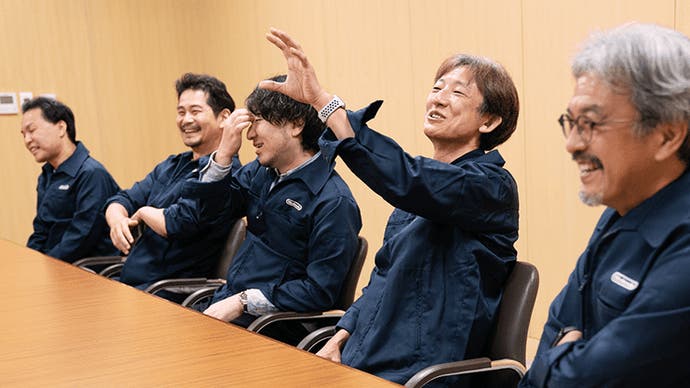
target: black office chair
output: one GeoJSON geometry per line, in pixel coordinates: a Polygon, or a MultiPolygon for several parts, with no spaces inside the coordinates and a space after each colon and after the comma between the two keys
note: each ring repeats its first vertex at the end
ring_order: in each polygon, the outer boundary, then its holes
{"type": "MultiPolygon", "coordinates": [[[[97,256],[84,258],[76,261],[72,264],[90,272],[95,272],[105,277],[110,278],[117,276],[120,274],[126,260],[126,256],[97,256]]],[[[133,244],[135,244],[147,228],[146,224],[140,223],[135,226],[130,228],[135,240],[133,244]]]]}
{"type": "Polygon", "coordinates": [[[87,271],[100,274],[100,275],[111,278],[119,273],[126,260],[126,256],[95,256],[81,259],[72,263],[74,265],[87,271]]]}
{"type": "MultiPolygon", "coordinates": [[[[517,262],[505,285],[503,298],[499,307],[495,326],[488,339],[488,351],[485,357],[433,365],[421,370],[408,380],[404,387],[418,388],[438,378],[449,376],[467,374],[478,374],[473,381],[473,386],[498,387],[515,387],[525,373],[525,354],[527,334],[539,284],[538,271],[533,265],[525,262],[517,262]]],[[[336,328],[331,326],[322,328],[311,333],[298,344],[298,348],[315,353],[335,334],[336,328]]]]}
{"type": "Polygon", "coordinates": [[[144,290],[154,295],[162,291],[173,292],[179,294],[191,294],[200,289],[211,287],[217,288],[223,285],[227,276],[227,272],[232,262],[235,255],[242,244],[246,236],[246,223],[244,219],[238,219],[234,224],[229,233],[222,252],[215,269],[213,278],[188,278],[168,279],[157,281],[144,290]]]}
{"type": "MultiPolygon", "coordinates": [[[[334,307],[336,309],[323,312],[309,312],[305,313],[291,312],[277,312],[265,314],[259,317],[250,324],[246,329],[259,333],[264,333],[270,330],[273,325],[278,325],[282,322],[293,322],[298,321],[302,324],[307,326],[307,330],[310,332],[326,325],[333,325],[338,321],[353,302],[356,289],[368,248],[368,243],[366,239],[360,235],[359,240],[357,253],[355,259],[352,263],[344,281],[342,290],[334,307]]],[[[189,296],[186,300],[182,302],[183,306],[191,307],[207,303],[213,295],[216,287],[209,287],[197,291],[189,296]]]]}
{"type": "Polygon", "coordinates": [[[488,352],[486,357],[465,360],[429,366],[415,374],[404,386],[411,388],[418,388],[437,378],[456,375],[481,373],[481,386],[500,387],[515,387],[526,371],[525,362],[525,352],[528,329],[538,289],[539,278],[537,268],[528,262],[516,262],[512,272],[506,281],[503,298],[499,307],[495,325],[489,337],[488,344],[488,352]]]}

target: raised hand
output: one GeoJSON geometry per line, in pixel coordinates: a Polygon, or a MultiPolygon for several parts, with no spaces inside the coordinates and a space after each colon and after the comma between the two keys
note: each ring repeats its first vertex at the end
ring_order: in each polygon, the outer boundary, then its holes
{"type": "Polygon", "coordinates": [[[319,83],[314,69],[308,60],[300,45],[283,31],[272,28],[266,36],[268,40],[281,50],[286,60],[288,68],[286,81],[282,82],[278,82],[266,80],[260,82],[259,87],[270,90],[279,92],[301,102],[312,105],[316,110],[320,109],[330,101],[331,97],[326,91],[324,91],[319,83]]]}
{"type": "Polygon", "coordinates": [[[223,132],[220,144],[217,152],[215,156],[215,162],[221,165],[229,165],[233,155],[237,154],[241,146],[242,138],[242,131],[249,128],[253,122],[254,116],[247,109],[239,108],[221,122],[220,127],[223,132]]]}

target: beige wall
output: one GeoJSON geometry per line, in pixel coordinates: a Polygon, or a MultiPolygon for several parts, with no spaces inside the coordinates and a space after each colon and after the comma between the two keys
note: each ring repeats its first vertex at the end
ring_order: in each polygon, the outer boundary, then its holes
{"type": "MultiPolygon", "coordinates": [[[[567,65],[577,46],[590,32],[633,20],[660,23],[690,34],[690,0],[572,0],[555,2],[546,0],[441,1],[401,0],[308,1],[92,0],[1,0],[0,20],[5,36],[0,72],[0,91],[55,93],[75,110],[79,137],[125,188],[140,178],[166,155],[184,150],[176,132],[174,80],[184,71],[207,72],[225,80],[237,102],[241,103],[259,79],[286,71],[281,55],[263,39],[270,25],[285,29],[301,42],[327,89],[340,95],[354,109],[378,98],[387,101],[371,126],[396,139],[411,154],[430,155],[431,148],[421,131],[424,102],[437,66],[445,57],[461,51],[490,56],[504,64],[513,75],[521,97],[522,110],[518,131],[501,149],[520,187],[521,211],[519,258],[536,264],[541,274],[541,286],[530,335],[538,339],[549,303],[565,282],[602,208],[588,209],[577,200],[578,180],[575,167],[563,149],[564,143],[556,119],[567,104],[573,86],[567,65]]],[[[39,168],[22,145],[19,130],[20,116],[0,116],[0,131],[6,135],[0,147],[0,196],[4,203],[0,225],[0,237],[23,243],[30,233],[35,203],[35,184],[39,168]]],[[[373,253],[381,246],[382,232],[391,207],[366,188],[340,163],[339,170],[351,186],[364,214],[363,235],[371,242],[366,274],[373,265],[373,253]]],[[[241,153],[243,161],[251,160],[253,152],[247,143],[241,153]]]]}

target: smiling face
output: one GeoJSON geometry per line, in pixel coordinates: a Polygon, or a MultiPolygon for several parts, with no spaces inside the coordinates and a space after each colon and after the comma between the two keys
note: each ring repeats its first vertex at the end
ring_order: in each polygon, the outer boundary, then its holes
{"type": "Polygon", "coordinates": [[[208,95],[204,90],[187,89],[180,94],[177,110],[177,124],[184,144],[192,149],[195,158],[208,154],[216,149],[220,141],[222,133],[220,126],[221,117],[216,117],[212,109],[207,102],[208,95]]]}
{"type": "Polygon", "coordinates": [[[65,159],[66,147],[69,141],[66,129],[66,125],[62,120],[54,124],[45,119],[40,108],[35,108],[27,111],[23,114],[21,128],[21,132],[25,146],[39,163],[48,162],[55,168],[65,159]]]}
{"type": "Polygon", "coordinates": [[[466,67],[456,67],[440,77],[435,83],[426,100],[426,112],[424,120],[424,133],[432,142],[436,148],[447,148],[462,149],[466,152],[478,148],[480,135],[479,129],[485,124],[487,117],[478,112],[483,102],[483,97],[475,83],[471,71],[466,67]]]}
{"type": "Polygon", "coordinates": [[[655,142],[648,139],[651,135],[640,137],[634,133],[633,127],[640,116],[630,100],[629,94],[616,93],[610,86],[596,76],[585,74],[577,79],[574,94],[569,103],[568,112],[571,117],[583,116],[596,124],[589,142],[585,143],[576,130],[571,131],[567,138],[566,149],[578,165],[581,183],[580,196],[584,203],[592,206],[602,204],[616,209],[620,214],[624,214],[650,196],[650,189],[654,187],[653,177],[660,175],[654,160],[655,142]]]}
{"type": "Polygon", "coordinates": [[[280,173],[284,173],[298,166],[309,152],[302,149],[300,133],[301,135],[302,128],[288,122],[281,126],[275,125],[262,118],[257,116],[246,134],[247,139],[251,141],[253,145],[260,164],[263,166],[270,167],[277,169],[280,173]]]}

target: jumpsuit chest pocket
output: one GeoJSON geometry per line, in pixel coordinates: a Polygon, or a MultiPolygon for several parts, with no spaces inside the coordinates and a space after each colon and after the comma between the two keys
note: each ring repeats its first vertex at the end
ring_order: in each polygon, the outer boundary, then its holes
{"type": "Polygon", "coordinates": [[[43,206],[48,210],[48,214],[53,215],[56,219],[53,221],[66,220],[71,220],[75,211],[75,204],[76,200],[71,185],[66,184],[53,188],[46,192],[46,196],[43,200],[43,206]],[[63,188],[68,187],[68,190],[63,188]]]}
{"type": "Polygon", "coordinates": [[[627,275],[617,271],[611,273],[608,277],[604,278],[597,294],[599,313],[605,322],[620,316],[630,303],[636,294],[639,285],[638,281],[627,275]]]}

